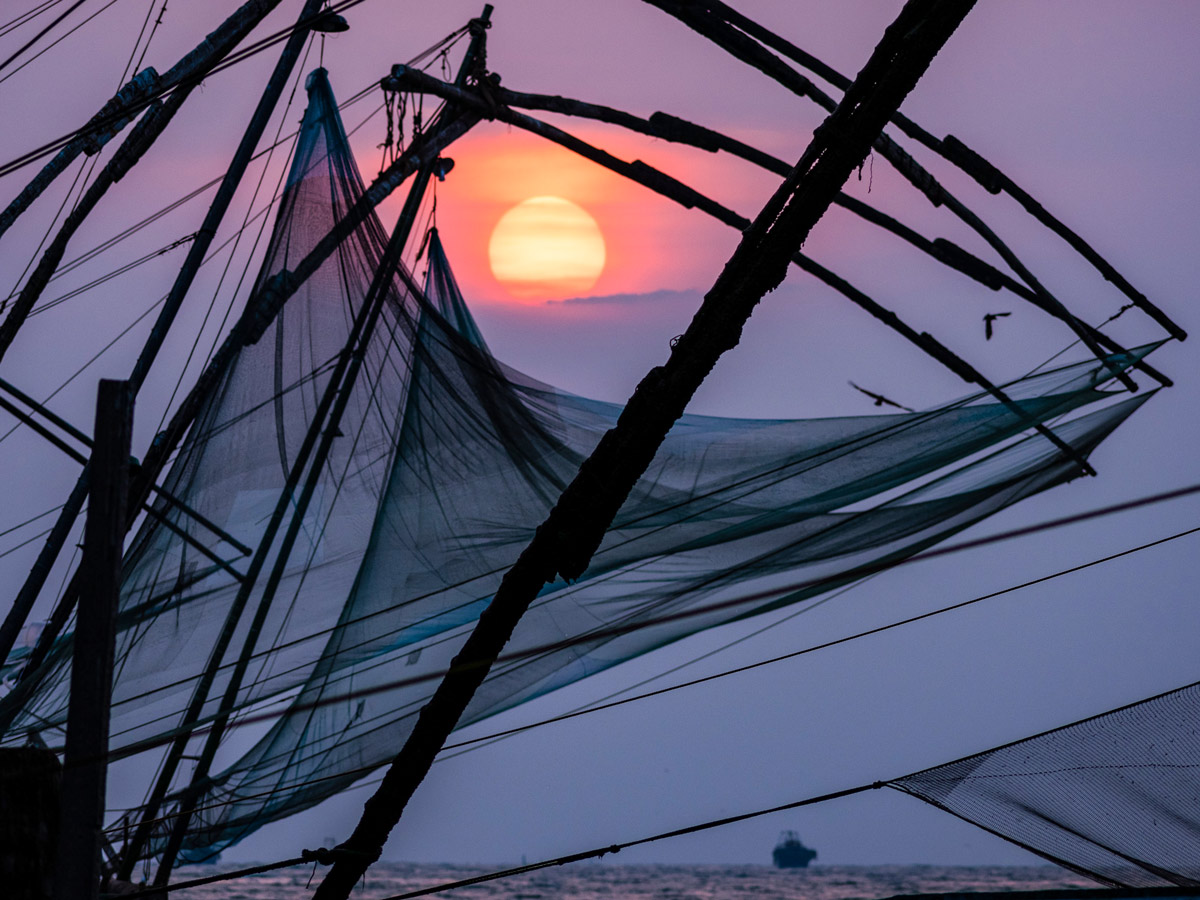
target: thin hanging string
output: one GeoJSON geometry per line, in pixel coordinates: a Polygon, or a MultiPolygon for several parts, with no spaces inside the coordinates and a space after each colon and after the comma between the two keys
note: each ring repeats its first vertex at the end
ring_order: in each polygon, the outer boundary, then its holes
{"type": "MultiPolygon", "coordinates": [[[[132,72],[139,71],[143,64],[146,54],[153,39],[158,29],[162,24],[168,0],[163,0],[158,16],[150,32],[137,63],[133,68],[132,72]]],[[[153,8],[153,2],[150,7],[153,8]]]]}
{"type": "MultiPolygon", "coordinates": [[[[1077,339],[1050,357],[1028,372],[1026,377],[1033,375],[1045,368],[1062,356],[1080,344],[1081,340],[1077,339]]],[[[1120,307],[1117,312],[1110,316],[1095,327],[1098,330],[1122,316],[1125,312],[1135,307],[1137,305],[1131,302],[1120,307]]]]}

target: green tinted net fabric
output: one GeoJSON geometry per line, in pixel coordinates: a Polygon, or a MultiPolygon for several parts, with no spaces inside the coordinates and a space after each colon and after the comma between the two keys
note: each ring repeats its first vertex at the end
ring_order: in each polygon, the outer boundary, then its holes
{"type": "Polygon", "coordinates": [[[1023,846],[1055,862],[1110,885],[1123,887],[1200,886],[1200,683],[1196,683],[1114,711],[897,780],[891,785],[1023,846]]]}
{"type": "MultiPolygon", "coordinates": [[[[355,232],[297,293],[255,346],[246,347],[206,403],[164,483],[170,493],[250,547],[257,546],[286,481],[378,263],[387,237],[377,219],[355,232]]],[[[303,683],[316,660],[302,638],[337,622],[341,600],[349,593],[365,550],[394,449],[412,331],[411,303],[395,285],[339,428],[342,433],[323,467],[256,647],[276,650],[251,662],[234,708],[303,683]]],[[[251,561],[179,509],[159,501],[157,511],[171,526],[149,517],[136,536],[125,561],[111,727],[114,748],[175,728],[240,591],[235,577],[178,535],[180,530],[243,573],[251,561]]],[[[318,69],[309,79],[310,99],[259,283],[284,267],[294,267],[363,192],[324,71],[318,69]]],[[[53,727],[65,722],[70,640],[63,640],[51,660],[52,672],[17,721],[17,727],[53,727]]],[[[276,556],[271,554],[238,620],[225,659],[237,659],[276,556]]],[[[213,715],[228,684],[231,666],[217,672],[200,717],[213,715]]],[[[294,513],[298,490],[288,510],[294,513]]]]}
{"type": "MultiPolygon", "coordinates": [[[[126,563],[111,746],[116,750],[192,727],[181,719],[227,621],[234,631],[197,718],[202,724],[216,712],[237,656],[249,653],[246,680],[231,698],[234,713],[272,701],[281,713],[254,744],[230,742],[190,824],[184,858],[203,860],[264,824],[320,802],[391,758],[506,571],[604,432],[615,423],[621,407],[565,393],[506,367],[491,355],[454,281],[439,236],[432,233],[424,290],[404,290],[408,273],[400,272],[308,510],[284,510],[301,528],[257,637],[247,638],[279,549],[278,538],[252,591],[155,520],[142,526],[126,563]]],[[[1123,400],[1102,389],[1112,373],[1094,359],[1021,379],[1006,387],[1021,412],[980,394],[922,412],[810,420],[748,420],[685,415],[621,510],[583,579],[546,585],[463,719],[474,722],[698,631],[811,597],[920,550],[1019,500],[1076,476],[1078,467],[1041,436],[1023,437],[1031,424],[1076,414],[1054,430],[1085,455],[1149,396],[1123,400]]],[[[244,348],[236,366],[213,396],[167,478],[168,489],[249,546],[259,542],[381,255],[383,229],[372,219],[308,282],[258,344],[244,348]]],[[[309,81],[310,100],[284,200],[259,282],[305,255],[363,190],[323,71],[309,81]]],[[[17,727],[58,727],[65,720],[66,640],[17,727]]],[[[245,573],[249,560],[175,509],[160,509],[172,524],[245,573]]],[[[1123,368],[1154,348],[1112,359],[1123,368]]]]}

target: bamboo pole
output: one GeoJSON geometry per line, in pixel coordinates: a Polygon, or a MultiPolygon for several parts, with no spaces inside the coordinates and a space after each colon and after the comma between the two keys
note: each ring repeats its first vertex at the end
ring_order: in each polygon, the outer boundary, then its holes
{"type": "MultiPolygon", "coordinates": [[[[458,109],[448,116],[441,116],[376,178],[364,194],[294,269],[280,272],[255,296],[162,431],[154,439],[131,483],[130,503],[144,503],[156,479],[187,432],[209,394],[217,387],[242,347],[255,342],[293,294],[367,218],[377,206],[422,165],[437,158],[438,153],[480,121],[478,112],[458,109]]],[[[78,594],[78,578],[73,578],[31,653],[16,688],[0,700],[0,733],[6,730],[48,670],[47,662],[53,644],[68,620],[78,594]]],[[[76,516],[87,490],[79,498],[76,516]]]]}
{"type": "MultiPolygon", "coordinates": [[[[724,151],[782,176],[791,169],[788,163],[724,134],[662,112],[656,112],[646,119],[609,107],[557,96],[517,92],[502,87],[495,91],[495,99],[506,106],[541,110],[606,122],[662,139],[712,151],[724,151]]],[[[926,254],[993,290],[1005,289],[1046,311],[1054,314],[1039,294],[1009,275],[948,240],[941,238],[929,239],[893,217],[844,192],[840,192],[835,203],[863,219],[895,235],[926,254]]],[[[1128,350],[1088,323],[1080,321],[1081,326],[1102,346],[1115,353],[1127,354],[1128,350]]],[[[1172,386],[1174,381],[1143,360],[1134,365],[1164,386],[1172,386]]],[[[438,92],[437,83],[421,82],[431,91],[438,92]]]]}
{"type": "MultiPolygon", "coordinates": [[[[415,178],[398,221],[333,375],[328,383],[249,570],[228,616],[227,639],[213,650],[205,677],[183,722],[197,722],[214,677],[287,512],[292,516],[233,668],[187,787],[180,796],[170,834],[154,879],[155,886],[166,884],[182,845],[197,801],[209,784],[208,775],[271,606],[335,438],[340,434],[339,425],[358,377],[372,335],[392,285],[405,246],[413,228],[436,161],[424,165],[415,178]],[[306,467],[308,474],[298,500],[294,492],[306,467]]],[[[160,776],[161,795],[156,792],[160,804],[180,758],[176,753],[170,771],[164,763],[160,776]]],[[[191,734],[184,732],[172,746],[181,752],[191,734]]],[[[143,824],[157,816],[157,808],[145,812],[143,824]]],[[[124,863],[131,864],[137,857],[132,857],[124,863]]]]}
{"type": "Polygon", "coordinates": [[[606,434],[507,575],[432,698],[423,709],[407,742],[396,756],[376,793],[366,802],[361,819],[350,838],[334,851],[335,863],[314,895],[319,900],[344,900],[378,855],[392,829],[521,617],[544,584],[558,577],[579,578],[626,496],[645,471],[667,433],[719,357],[738,343],[742,328],[760,299],[783,280],[790,260],[852,172],[863,161],[882,128],[972,6],[974,0],[909,0],[834,113],[822,125],[793,171],[753,222],[665,365],[652,369],[637,387],[614,428],[606,434]]]}
{"type": "Polygon", "coordinates": [[[154,98],[187,83],[195,84],[240,42],[281,0],[248,0],[160,78],[154,68],[147,68],[130,80],[70,139],[0,215],[0,237],[4,234],[22,212],[82,153],[94,155],[154,98]]]}

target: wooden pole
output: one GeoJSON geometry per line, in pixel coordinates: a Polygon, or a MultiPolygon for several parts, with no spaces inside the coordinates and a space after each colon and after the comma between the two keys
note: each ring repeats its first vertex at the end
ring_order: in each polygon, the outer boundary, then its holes
{"type": "Polygon", "coordinates": [[[100,878],[100,844],[105,808],[105,783],[114,645],[128,484],[128,471],[132,429],[133,397],[128,381],[101,380],[97,397],[92,485],[85,531],[83,566],[87,574],[77,614],[64,761],[54,900],[84,900],[98,897],[100,878]]]}
{"type": "MultiPolygon", "coordinates": [[[[1041,300],[1046,311],[1063,321],[1095,356],[1106,364],[1115,377],[1131,392],[1139,389],[1131,377],[1114,363],[1107,362],[1107,355],[1090,332],[1055,296],[1050,293],[993,230],[935,179],[932,175],[887,135],[880,131],[873,148],[900,174],[925,195],[934,206],[942,205],[985,240],[1041,300]]],[[[827,110],[834,110],[836,102],[808,79],[766,49],[754,39],[689,0],[644,0],[673,16],[738,59],[756,68],[800,96],[806,96],[827,110]]]]}
{"type": "Polygon", "coordinates": [[[161,77],[151,68],[145,69],[126,84],[71,138],[9,205],[0,214],[0,235],[4,234],[13,223],[80,154],[94,155],[156,97],[185,84],[196,86],[208,71],[230,52],[281,0],[247,0],[216,29],[161,77]]]}
{"type": "Polygon", "coordinates": [[[784,279],[790,261],[854,169],[864,160],[884,126],[973,5],[973,0],[908,0],[841,103],[820,128],[794,169],[750,226],[685,333],[678,339],[666,364],[651,370],[638,386],[613,429],[606,434],[508,573],[416,724],[364,811],[351,837],[335,850],[335,863],[316,892],[315,900],[345,900],[371,863],[379,857],[387,837],[519,621],[544,584],[560,576],[569,579],[581,577],[623,501],[649,465],[664,438],[720,355],[737,344],[743,327],[759,300],[784,279]]]}
{"type": "MultiPolygon", "coordinates": [[[[918,332],[849,283],[802,253],[793,254],[793,262],[852,301],[969,383],[980,386],[1076,462],[1084,473],[1095,476],[1095,471],[1085,457],[1007,395],[981,373],[926,332],[918,332]]],[[[554,126],[516,111],[500,102],[489,107],[495,119],[523,129],[553,142],[642,185],[688,208],[695,208],[740,231],[750,224],[749,220],[659,170],[640,161],[626,162],[554,126]]],[[[404,86],[427,91],[460,103],[476,103],[481,109],[488,104],[476,95],[432,78],[425,73],[396,66],[389,82],[398,88],[404,86]]],[[[556,97],[553,104],[554,111],[568,113],[572,101],[556,97]]],[[[840,191],[833,203],[844,203],[850,199],[840,191]]],[[[503,101],[507,93],[500,91],[497,98],[503,101]]]]}
{"type": "MultiPolygon", "coordinates": [[[[1180,340],[1186,339],[1188,333],[1150,301],[1079,235],[1054,216],[1003,172],[952,135],[940,140],[910,119],[898,112],[892,120],[902,132],[956,165],[991,193],[1006,192],[1031,215],[1064,240],[1099,271],[1104,278],[1109,281],[1174,337],[1180,340]]],[[[704,0],[708,13],[720,18],[822,78],[843,91],[851,83],[848,78],[820,60],[718,0],[704,0]]]]}

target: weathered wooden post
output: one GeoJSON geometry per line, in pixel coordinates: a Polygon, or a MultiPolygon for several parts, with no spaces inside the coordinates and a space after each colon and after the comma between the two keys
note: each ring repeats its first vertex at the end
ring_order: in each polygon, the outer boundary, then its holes
{"type": "Polygon", "coordinates": [[[105,809],[106,771],[116,617],[125,522],[133,405],[132,387],[128,381],[101,380],[96,405],[92,479],[84,540],[82,571],[86,572],[77,612],[63,772],[59,834],[53,896],[57,900],[86,900],[98,897],[100,880],[100,840],[105,809]]]}
{"type": "Polygon", "coordinates": [[[61,768],[56,755],[45,747],[27,746],[23,747],[0,748],[0,881],[6,896],[16,900],[51,900],[58,826],[61,768]]]}

